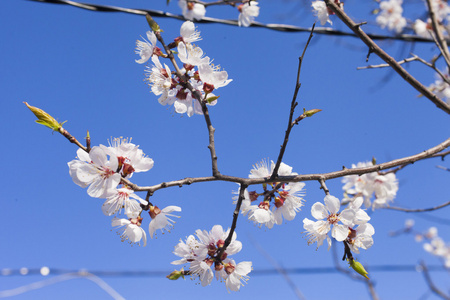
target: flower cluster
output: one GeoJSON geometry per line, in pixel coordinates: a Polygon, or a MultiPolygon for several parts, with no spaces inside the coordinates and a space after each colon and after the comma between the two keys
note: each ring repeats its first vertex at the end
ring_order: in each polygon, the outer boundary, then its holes
{"type": "MultiPolygon", "coordinates": [[[[259,15],[259,11],[258,2],[250,0],[245,0],[247,1],[242,1],[242,4],[238,5],[237,8],[239,12],[238,22],[239,26],[247,27],[251,25],[255,18],[259,15]]],[[[182,11],[182,16],[188,20],[199,20],[203,19],[206,13],[206,9],[203,4],[197,3],[187,0],[179,0],[178,4],[182,11]]]]}
{"type": "Polygon", "coordinates": [[[442,99],[445,99],[448,104],[450,105],[450,86],[448,82],[450,81],[450,76],[448,70],[448,69],[444,72],[443,71],[444,80],[441,76],[437,75],[436,78],[435,82],[428,87],[431,91],[433,91],[436,95],[437,96],[442,99]]]}
{"type": "Polygon", "coordinates": [[[311,214],[318,221],[313,221],[306,218],[303,220],[304,228],[308,237],[308,244],[317,243],[317,247],[321,246],[326,238],[330,249],[332,242],[328,234],[331,229],[331,235],[336,241],[340,242],[345,241],[353,252],[359,253],[359,247],[366,250],[373,245],[372,235],[376,232],[371,224],[367,223],[370,219],[366,212],[360,208],[362,204],[362,198],[357,199],[341,212],[339,212],[340,208],[340,200],[333,196],[327,195],[324,199],[324,204],[317,202],[311,207],[311,214]]]}
{"type": "MultiPolygon", "coordinates": [[[[355,201],[356,198],[362,197],[364,201],[365,206],[368,207],[372,206],[372,209],[374,209],[386,206],[388,202],[393,201],[398,190],[398,182],[395,173],[380,174],[375,172],[359,175],[350,175],[346,176],[341,180],[344,184],[343,189],[345,192],[344,202],[355,201]],[[373,202],[370,201],[373,195],[375,198],[373,202]]],[[[352,168],[360,168],[373,166],[372,162],[360,162],[356,165],[352,164],[352,168]]]]}
{"type": "Polygon", "coordinates": [[[179,265],[189,263],[189,274],[199,279],[203,286],[210,285],[214,276],[214,272],[218,280],[224,280],[228,291],[238,291],[249,278],[247,274],[251,272],[252,266],[252,262],[246,261],[236,264],[234,260],[229,258],[229,256],[238,253],[242,248],[242,243],[236,240],[236,234],[234,231],[230,243],[223,252],[222,250],[226,239],[230,233],[230,229],[225,233],[221,225],[215,225],[210,232],[199,230],[196,231],[197,240],[193,235],[188,236],[185,242],[181,241],[175,246],[174,254],[182,258],[171,263],[175,265],[179,265]]]}
{"type": "Polygon", "coordinates": [[[136,51],[141,57],[136,63],[146,63],[150,58],[154,65],[147,67],[146,76],[146,80],[150,86],[152,92],[156,95],[160,96],[158,100],[161,105],[173,105],[175,112],[182,114],[186,113],[189,117],[195,114],[203,114],[202,108],[202,104],[209,105],[216,105],[218,96],[214,95],[212,92],[221,87],[228,85],[232,80],[228,78],[228,73],[213,65],[212,61],[209,57],[205,56],[201,48],[191,43],[201,40],[200,34],[196,29],[194,23],[188,21],[183,23],[180,30],[180,35],[168,46],[172,48],[177,48],[178,57],[183,64],[184,68],[180,69],[180,73],[172,72],[166,64],[162,65],[159,58],[165,56],[156,46],[156,35],[152,32],[147,32],[148,41],[138,41],[136,51]]]}
{"type": "MultiPolygon", "coordinates": [[[[334,14],[334,12],[332,11],[327,7],[325,2],[321,0],[317,0],[319,1],[313,1],[311,7],[312,5],[314,15],[318,18],[321,24],[321,25],[325,25],[328,22],[332,26],[332,22],[329,18],[329,16],[334,14]]],[[[334,1],[339,7],[343,8],[343,3],[338,0],[334,0],[334,1]]]]}
{"type": "MultiPolygon", "coordinates": [[[[294,219],[297,213],[303,205],[303,199],[304,193],[303,189],[305,185],[303,182],[283,183],[275,183],[263,184],[263,191],[259,192],[245,190],[241,206],[241,210],[242,214],[247,215],[249,219],[260,226],[264,225],[270,229],[274,224],[281,225],[284,219],[290,221],[294,219]],[[252,205],[253,201],[258,204],[252,205]],[[261,196],[260,200],[257,199],[261,196]]],[[[264,160],[255,166],[250,172],[249,178],[265,178],[270,177],[275,166],[272,160],[270,171],[266,160],[264,160]]],[[[280,176],[284,176],[297,175],[297,173],[293,172],[291,167],[281,162],[278,174],[280,176]]],[[[238,196],[233,197],[234,203],[236,203],[238,196]]]]}
{"type": "Polygon", "coordinates": [[[115,216],[112,221],[112,226],[118,228],[122,241],[127,240],[131,243],[138,243],[142,240],[144,246],[146,242],[146,233],[141,227],[142,219],[141,214],[143,209],[148,210],[152,220],[149,226],[149,231],[151,238],[156,229],[169,230],[173,222],[168,216],[173,216],[168,213],[175,211],[181,211],[180,207],[170,206],[162,210],[136,195],[133,190],[122,182],[122,178],[129,178],[136,172],[145,172],[151,169],[154,163],[152,159],[146,156],[140,148],[127,139],[115,138],[110,142],[110,146],[101,145],[93,147],[88,153],[81,149],[77,151],[77,159],[73,160],[68,163],[70,175],[75,183],[84,188],[88,187],[87,192],[93,198],[107,198],[101,209],[106,216],[115,216]],[[125,214],[127,218],[118,218],[117,215],[125,214]]]}
{"type": "Polygon", "coordinates": [[[418,243],[424,240],[427,240],[427,242],[423,244],[424,250],[440,258],[443,262],[446,268],[450,268],[450,244],[446,244],[442,238],[438,236],[438,231],[436,227],[431,227],[425,233],[421,234],[415,234],[415,238],[418,243]]]}
{"type": "Polygon", "coordinates": [[[380,12],[376,19],[377,24],[383,29],[387,27],[388,29],[397,33],[401,33],[407,24],[406,19],[402,15],[403,12],[402,3],[403,0],[390,0],[388,1],[384,1],[380,2],[380,12]]]}

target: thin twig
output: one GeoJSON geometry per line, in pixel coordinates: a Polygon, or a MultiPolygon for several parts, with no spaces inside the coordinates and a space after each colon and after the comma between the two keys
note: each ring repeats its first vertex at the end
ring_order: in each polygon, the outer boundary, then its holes
{"type": "Polygon", "coordinates": [[[330,193],[328,188],[327,187],[325,183],[325,180],[322,178],[321,178],[318,180],[321,186],[321,189],[326,193],[324,194],[329,195],[330,193]]]}
{"type": "Polygon", "coordinates": [[[335,243],[334,242],[332,246],[333,250],[333,254],[332,256],[335,269],[344,274],[353,280],[361,282],[364,282],[367,286],[372,300],[378,300],[379,298],[375,290],[372,280],[367,280],[365,279],[361,276],[354,273],[347,269],[342,267],[339,262],[338,257],[337,251],[335,243]]]}
{"type": "Polygon", "coordinates": [[[295,86],[293,100],[292,98],[291,104],[290,111],[287,128],[285,134],[284,140],[279,153],[278,158],[271,176],[271,180],[277,177],[279,168],[289,140],[289,136],[292,128],[293,128],[294,124],[298,123],[298,121],[293,124],[293,116],[295,109],[298,104],[296,101],[298,94],[298,92],[301,86],[300,80],[300,76],[301,68],[305,53],[308,46],[313,36],[315,26],[315,22],[312,27],[310,35],[304,48],[302,54],[299,58],[299,62],[298,67],[296,84],[295,86]]]}
{"type": "Polygon", "coordinates": [[[443,299],[448,300],[450,300],[450,296],[446,294],[436,287],[432,280],[428,271],[427,267],[424,262],[421,262],[420,265],[425,279],[430,289],[430,290],[443,299]]]}
{"type": "MultiPolygon", "coordinates": [[[[191,93],[194,98],[198,101],[202,108],[203,115],[206,123],[209,135],[209,142],[208,149],[209,147],[212,163],[212,173],[214,177],[220,175],[218,168],[217,161],[217,157],[215,147],[215,142],[214,137],[215,129],[212,124],[207,107],[206,103],[203,101],[201,93],[193,88],[186,75],[182,74],[181,70],[178,65],[174,57],[173,53],[166,44],[163,39],[160,32],[156,31],[155,34],[158,40],[163,46],[168,57],[172,63],[176,71],[177,76],[181,79],[180,83],[183,87],[188,89],[191,93]]],[[[145,15],[150,25],[153,20],[149,13],[145,15]]]]}
{"type": "MultiPolygon", "coordinates": [[[[390,67],[390,65],[388,64],[380,64],[376,65],[371,65],[360,67],[355,68],[358,70],[369,69],[381,68],[390,67]]],[[[404,64],[404,63],[413,61],[417,60],[417,57],[410,57],[412,58],[407,58],[397,62],[399,65],[404,64]]]]}
{"type": "Polygon", "coordinates": [[[394,210],[406,212],[425,212],[437,210],[439,209],[450,205],[450,201],[443,204],[439,205],[435,207],[430,208],[418,209],[408,209],[399,207],[395,207],[389,206],[383,208],[388,209],[394,210]]]}
{"type": "Polygon", "coordinates": [[[390,56],[377,45],[353,20],[349,18],[345,12],[336,4],[331,0],[325,0],[327,7],[331,9],[364,43],[368,46],[371,51],[379,56],[383,60],[391,66],[400,76],[420,93],[426,97],[431,101],[439,108],[448,114],[450,114],[450,106],[444,101],[438,97],[426,87],[410,74],[390,56]]]}
{"type": "MultiPolygon", "coordinates": [[[[450,151],[447,151],[443,152],[437,153],[423,159],[421,160],[433,158],[440,157],[443,162],[445,158],[445,157],[450,154],[450,151]]],[[[406,165],[397,166],[399,167],[383,172],[379,172],[380,175],[385,175],[389,173],[396,173],[400,170],[411,164],[404,164],[406,165]]]]}
{"type": "Polygon", "coordinates": [[[432,25],[436,40],[436,43],[446,62],[448,67],[450,68],[450,55],[447,44],[444,38],[443,37],[441,30],[439,29],[439,25],[430,0],[426,0],[432,25]]]}
{"type": "Polygon", "coordinates": [[[228,247],[232,240],[233,235],[235,231],[240,210],[242,202],[245,197],[244,196],[245,189],[247,188],[247,185],[243,184],[240,187],[239,194],[235,209],[233,213],[233,218],[231,227],[228,235],[226,239],[225,240],[223,247],[219,249],[216,258],[221,259],[221,258],[227,247],[228,247]]]}
{"type": "Polygon", "coordinates": [[[450,171],[450,168],[449,168],[443,166],[437,165],[436,167],[443,170],[450,171]]]}
{"type": "Polygon", "coordinates": [[[306,299],[303,294],[292,280],[289,275],[286,269],[277,262],[257,241],[250,237],[250,241],[261,254],[266,258],[279,274],[283,276],[288,285],[293,291],[297,298],[303,300],[301,299],[306,300],[306,299]]]}

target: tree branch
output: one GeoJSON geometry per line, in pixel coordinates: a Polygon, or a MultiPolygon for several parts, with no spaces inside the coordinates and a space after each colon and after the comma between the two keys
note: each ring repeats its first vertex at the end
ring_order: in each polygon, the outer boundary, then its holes
{"type": "Polygon", "coordinates": [[[331,0],[325,0],[327,7],[331,9],[364,43],[368,46],[370,51],[374,53],[391,66],[400,76],[420,93],[426,97],[431,101],[439,108],[448,114],[450,114],[450,106],[445,102],[439,98],[426,87],[423,85],[396,62],[395,59],[390,56],[384,51],[362,30],[360,26],[347,16],[343,10],[336,4],[331,0]]]}
{"type": "Polygon", "coordinates": [[[158,185],[141,187],[132,183],[127,179],[122,178],[122,181],[136,191],[149,191],[153,193],[157,190],[168,187],[177,186],[181,187],[181,186],[198,182],[219,181],[223,181],[234,182],[247,185],[247,186],[257,184],[277,182],[284,182],[317,181],[338,178],[349,175],[359,175],[388,169],[403,165],[412,164],[417,161],[430,157],[440,152],[450,146],[450,137],[448,139],[436,146],[414,155],[367,167],[347,169],[326,173],[310,174],[290,176],[280,176],[275,179],[265,178],[244,178],[219,174],[220,175],[208,177],[189,178],[168,182],[164,182],[158,185]]]}

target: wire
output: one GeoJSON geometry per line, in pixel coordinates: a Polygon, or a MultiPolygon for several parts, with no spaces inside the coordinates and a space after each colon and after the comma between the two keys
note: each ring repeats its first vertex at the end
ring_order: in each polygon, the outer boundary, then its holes
{"type": "Polygon", "coordinates": [[[72,272],[63,274],[55,277],[25,285],[17,288],[6,290],[0,291],[0,298],[12,297],[23,293],[42,288],[61,282],[73,279],[82,278],[88,279],[96,284],[107,293],[114,299],[119,300],[126,300],[122,296],[104,281],[100,278],[93,274],[85,271],[80,271],[76,272],[72,272]]]}

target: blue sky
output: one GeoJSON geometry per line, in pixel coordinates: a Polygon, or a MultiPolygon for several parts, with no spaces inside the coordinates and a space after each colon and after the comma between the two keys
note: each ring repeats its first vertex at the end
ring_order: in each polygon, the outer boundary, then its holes
{"type": "MultiPolygon", "coordinates": [[[[211,171],[205,122],[201,116],[180,116],[170,108],[161,106],[144,81],[144,66],[135,63],[135,41],[149,29],[144,17],[119,13],[99,13],[66,6],[23,1],[3,1],[0,15],[2,108],[0,115],[4,145],[2,181],[6,184],[0,198],[4,214],[0,258],[0,269],[39,268],[47,265],[50,269],[122,271],[172,271],[173,249],[177,242],[199,229],[210,230],[215,223],[229,228],[234,208],[231,198],[237,184],[223,182],[205,183],[161,190],[154,194],[153,203],[159,206],[177,205],[184,209],[172,232],[149,241],[146,247],[133,247],[121,242],[101,210],[102,199],[90,198],[69,176],[67,162],[75,158],[76,147],[59,135],[34,123],[35,118],[21,102],[26,101],[45,110],[60,121],[68,121],[64,127],[81,141],[90,132],[93,145],[106,144],[111,137],[128,137],[156,162],[149,172],[132,176],[133,182],[140,185],[151,185],[187,177],[209,176],[211,171]]],[[[298,110],[317,108],[324,110],[293,129],[284,161],[300,174],[331,172],[374,157],[380,162],[415,154],[440,143],[449,137],[448,116],[387,69],[356,71],[356,67],[366,65],[367,50],[358,39],[315,35],[306,55],[302,70],[298,110]]],[[[224,174],[247,177],[252,165],[266,158],[276,160],[283,137],[294,87],[298,60],[308,36],[304,33],[285,33],[256,28],[242,28],[213,24],[198,24],[203,40],[197,43],[234,81],[221,90],[219,102],[210,112],[216,135],[219,170],[224,174]]],[[[374,246],[356,257],[367,266],[381,299],[414,299],[430,294],[421,274],[413,272],[370,272],[370,265],[415,265],[422,259],[430,265],[439,264],[439,260],[426,253],[412,236],[389,237],[389,232],[401,228],[407,218],[415,218],[418,231],[436,225],[443,240],[450,241],[448,212],[448,208],[429,214],[414,215],[387,210],[374,211],[371,222],[376,230],[374,246]]],[[[252,240],[285,268],[313,268],[332,267],[331,251],[308,245],[303,235],[302,219],[310,216],[310,206],[325,197],[317,182],[306,182],[305,207],[294,220],[270,230],[257,228],[244,217],[238,219],[237,234],[244,249],[234,257],[236,261],[252,260],[254,272],[273,268],[252,240]]],[[[291,299],[295,295],[280,275],[253,275],[240,292],[228,294],[223,283],[213,281],[212,285],[204,288],[190,280],[172,282],[163,277],[102,277],[126,299],[142,298],[167,299],[175,297],[228,299],[271,298],[276,297],[291,299]]],[[[410,208],[432,207],[448,201],[448,173],[435,167],[438,163],[448,167],[448,163],[435,159],[415,163],[397,174],[400,186],[395,205],[410,208]]],[[[349,299],[368,299],[365,285],[338,274],[292,274],[291,278],[307,299],[349,299]]],[[[76,279],[19,295],[13,299],[109,299],[108,295],[88,280],[76,279]]],[[[287,23],[309,28],[314,21],[308,4],[261,0],[261,13],[257,20],[263,23],[287,23]]],[[[411,51],[429,60],[436,53],[431,44],[405,44],[384,41],[382,45],[397,59],[406,58],[411,51]]],[[[370,20],[366,30],[381,32],[373,26],[375,2],[364,7],[351,0],[346,2],[346,11],[357,20],[370,20]]],[[[175,1],[166,7],[165,1],[134,1],[95,2],[133,8],[147,8],[181,13],[175,1]]],[[[29,276],[0,276],[0,290],[16,288],[46,278],[29,276]]],[[[434,73],[419,63],[411,63],[407,69],[427,86],[434,81],[434,73]]],[[[156,19],[163,29],[166,41],[177,37],[182,21],[170,19],[156,19]]],[[[238,14],[231,8],[215,7],[207,10],[207,16],[236,19],[238,14]]],[[[448,290],[448,273],[433,272],[433,280],[444,290],[448,290]]],[[[331,194],[342,198],[341,180],[327,181],[331,194]]],[[[422,3],[410,6],[419,16],[422,3]]],[[[369,64],[377,64],[381,61],[371,54],[369,64]]],[[[334,28],[345,28],[335,17],[334,28]]],[[[343,252],[342,245],[338,245],[339,257],[343,252]]]]}

